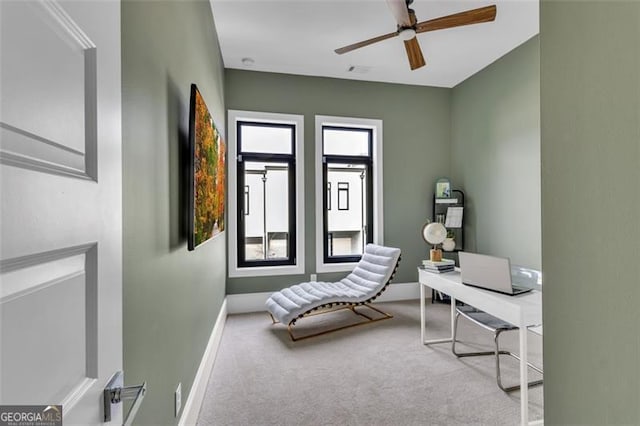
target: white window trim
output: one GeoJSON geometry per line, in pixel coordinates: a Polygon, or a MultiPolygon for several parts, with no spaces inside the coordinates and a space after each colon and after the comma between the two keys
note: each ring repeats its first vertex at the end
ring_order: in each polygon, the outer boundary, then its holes
{"type": "Polygon", "coordinates": [[[344,127],[364,128],[373,130],[373,210],[373,242],[382,245],[384,233],[383,228],[383,150],[383,120],[343,117],[315,115],[315,190],[316,220],[316,273],[352,271],[357,263],[324,263],[323,248],[324,239],[323,232],[323,219],[322,208],[323,204],[322,171],[322,126],[333,125],[344,127]]]}
{"type": "Polygon", "coordinates": [[[228,110],[228,127],[229,131],[228,158],[228,189],[229,199],[228,212],[230,220],[228,246],[229,277],[250,277],[284,275],[304,274],[305,268],[304,246],[305,242],[304,226],[305,222],[304,199],[304,117],[299,115],[232,110],[228,110]],[[294,265],[286,265],[251,267],[238,267],[237,240],[238,233],[237,212],[237,121],[248,121],[257,122],[291,124],[295,125],[295,148],[296,170],[295,180],[296,188],[296,249],[294,265]]]}

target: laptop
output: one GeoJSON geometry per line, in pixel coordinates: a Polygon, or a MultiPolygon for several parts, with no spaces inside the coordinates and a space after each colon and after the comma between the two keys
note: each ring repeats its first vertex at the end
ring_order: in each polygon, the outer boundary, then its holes
{"type": "Polygon", "coordinates": [[[509,295],[515,295],[525,293],[533,289],[512,283],[512,270],[509,259],[505,258],[466,252],[459,252],[459,260],[461,275],[461,280],[463,284],[481,288],[509,295]]]}

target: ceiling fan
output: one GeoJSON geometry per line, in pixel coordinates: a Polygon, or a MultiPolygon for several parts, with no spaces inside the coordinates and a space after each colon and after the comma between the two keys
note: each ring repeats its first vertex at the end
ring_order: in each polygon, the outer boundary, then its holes
{"type": "Polygon", "coordinates": [[[397,23],[397,30],[393,32],[339,48],[334,51],[338,54],[343,54],[368,45],[398,36],[403,39],[411,70],[418,69],[426,64],[416,36],[420,33],[480,23],[494,21],[497,9],[495,5],[487,6],[421,22],[417,22],[414,10],[408,7],[413,3],[413,0],[386,0],[397,23]]]}

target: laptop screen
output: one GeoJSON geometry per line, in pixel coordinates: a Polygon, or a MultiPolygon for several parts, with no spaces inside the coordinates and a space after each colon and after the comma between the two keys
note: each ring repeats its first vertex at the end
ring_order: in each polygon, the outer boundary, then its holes
{"type": "Polygon", "coordinates": [[[459,252],[459,258],[461,274],[461,281],[465,284],[505,293],[512,293],[510,260],[505,258],[466,252],[459,252]]]}

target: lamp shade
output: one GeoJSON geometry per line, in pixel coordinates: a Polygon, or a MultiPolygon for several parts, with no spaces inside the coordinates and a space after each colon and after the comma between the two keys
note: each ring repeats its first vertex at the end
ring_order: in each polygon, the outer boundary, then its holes
{"type": "Polygon", "coordinates": [[[424,225],[422,229],[422,235],[424,240],[429,244],[434,245],[441,244],[445,240],[447,235],[447,231],[445,227],[442,223],[436,222],[432,222],[424,225]]]}

